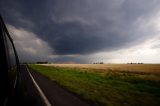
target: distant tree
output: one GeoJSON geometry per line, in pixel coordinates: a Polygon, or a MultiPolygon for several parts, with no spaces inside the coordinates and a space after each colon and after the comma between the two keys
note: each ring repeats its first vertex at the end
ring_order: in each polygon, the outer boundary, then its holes
{"type": "Polygon", "coordinates": [[[48,62],[47,61],[41,62],[43,61],[38,61],[37,64],[48,64],[48,62]]]}

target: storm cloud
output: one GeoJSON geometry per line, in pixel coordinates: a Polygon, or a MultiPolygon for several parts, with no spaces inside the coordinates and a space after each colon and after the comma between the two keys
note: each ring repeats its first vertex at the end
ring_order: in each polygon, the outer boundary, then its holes
{"type": "Polygon", "coordinates": [[[133,47],[159,35],[160,21],[160,0],[137,0],[139,1],[131,0],[26,0],[0,0],[0,11],[6,23],[15,27],[20,28],[33,33],[40,39],[44,42],[47,42],[48,47],[52,49],[52,55],[59,56],[54,60],[61,61],[66,60],[86,62],[85,57],[91,54],[95,54],[99,52],[111,52],[119,50],[133,47]],[[80,59],[80,55],[84,55],[84,59],[80,59]],[[70,57],[70,55],[74,55],[78,57],[70,57]]]}

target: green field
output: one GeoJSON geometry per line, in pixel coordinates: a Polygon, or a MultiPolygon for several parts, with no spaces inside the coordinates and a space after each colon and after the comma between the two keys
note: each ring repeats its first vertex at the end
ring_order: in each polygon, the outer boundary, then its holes
{"type": "Polygon", "coordinates": [[[46,76],[51,80],[55,81],[60,85],[72,92],[78,95],[89,102],[90,103],[95,105],[106,106],[160,106],[160,76],[159,74],[151,73],[139,73],[135,72],[130,73],[122,71],[123,70],[119,71],[118,70],[114,71],[108,69],[104,71],[100,71],[90,68],[92,69],[86,68],[88,69],[82,68],[84,69],[73,67],[61,67],[49,66],[33,65],[29,65],[30,67],[31,68],[45,76],[46,76]]]}

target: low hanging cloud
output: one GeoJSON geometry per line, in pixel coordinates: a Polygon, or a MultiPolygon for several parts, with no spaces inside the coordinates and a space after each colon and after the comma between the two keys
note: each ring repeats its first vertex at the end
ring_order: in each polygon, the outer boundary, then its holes
{"type": "Polygon", "coordinates": [[[39,38],[37,35],[32,32],[27,31],[22,28],[17,28],[11,25],[7,25],[7,27],[11,35],[14,40],[14,43],[17,51],[19,55],[19,57],[22,63],[23,62],[35,62],[39,60],[39,61],[43,60],[43,62],[46,58],[46,61],[49,57],[49,56],[53,54],[53,50],[48,44],[48,43],[39,38]]]}
{"type": "Polygon", "coordinates": [[[69,0],[66,2],[57,1],[55,5],[52,10],[54,14],[52,15],[52,19],[53,23],[57,24],[58,28],[56,31],[55,35],[56,40],[50,38],[49,42],[54,42],[55,44],[53,46],[58,54],[88,54],[97,52],[102,51],[108,51],[119,50],[119,49],[131,47],[140,43],[154,36],[157,31],[154,27],[153,19],[156,23],[159,21],[154,19],[159,18],[159,6],[158,1],[146,1],[142,0],[137,2],[132,0],[127,1],[123,0],[104,0],[100,1],[94,0],[84,0],[80,1],[74,0],[75,1],[69,0]]]}

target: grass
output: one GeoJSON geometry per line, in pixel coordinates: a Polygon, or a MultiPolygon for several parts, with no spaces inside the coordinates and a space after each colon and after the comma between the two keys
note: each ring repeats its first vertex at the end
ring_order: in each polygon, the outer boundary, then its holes
{"type": "Polygon", "coordinates": [[[90,103],[95,105],[106,106],[156,106],[160,105],[160,79],[158,74],[158,76],[150,74],[125,73],[123,72],[113,71],[109,70],[109,71],[103,73],[101,72],[95,71],[92,69],[69,68],[65,67],[53,67],[37,65],[30,65],[31,68],[45,76],[46,76],[50,79],[55,81],[62,86],[85,99],[90,103]]]}

